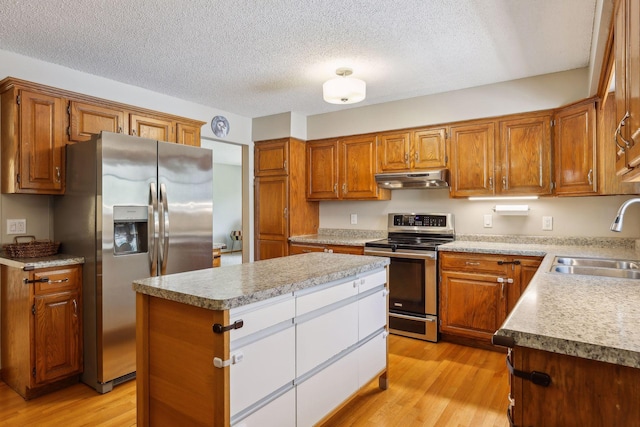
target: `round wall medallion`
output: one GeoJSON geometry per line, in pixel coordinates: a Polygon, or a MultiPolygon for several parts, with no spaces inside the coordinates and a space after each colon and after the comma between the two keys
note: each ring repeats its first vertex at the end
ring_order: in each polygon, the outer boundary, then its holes
{"type": "Polygon", "coordinates": [[[222,138],[227,136],[230,129],[229,123],[225,116],[215,116],[211,122],[211,127],[214,134],[218,137],[222,138]]]}

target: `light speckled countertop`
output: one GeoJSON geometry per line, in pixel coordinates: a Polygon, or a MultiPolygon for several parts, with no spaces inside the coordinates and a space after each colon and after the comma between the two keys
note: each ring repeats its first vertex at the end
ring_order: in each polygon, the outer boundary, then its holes
{"type": "Polygon", "coordinates": [[[549,245],[540,242],[528,243],[513,243],[473,241],[458,241],[437,247],[439,251],[470,252],[531,256],[544,256],[543,262],[513,310],[496,334],[513,338],[516,345],[633,367],[640,368],[640,280],[554,273],[550,272],[554,258],[561,255],[640,260],[640,251],[636,250],[634,241],[629,239],[587,239],[568,241],[551,241],[549,245]]]}
{"type": "Polygon", "coordinates": [[[389,264],[389,258],[339,254],[318,252],[247,263],[137,280],[132,283],[134,291],[153,296],[213,310],[224,310],[242,306],[302,289],[345,278],[369,271],[381,268],[389,264]]]}
{"type": "Polygon", "coordinates": [[[8,258],[4,252],[0,254],[0,265],[4,265],[17,268],[29,270],[32,269],[65,266],[69,265],[84,264],[84,258],[65,254],[58,254],[46,257],[26,258],[8,258]]]}
{"type": "Polygon", "coordinates": [[[387,231],[369,230],[335,229],[319,229],[318,234],[297,236],[290,237],[289,241],[293,243],[313,244],[343,245],[348,246],[364,246],[366,242],[382,239],[387,237],[387,231]]]}

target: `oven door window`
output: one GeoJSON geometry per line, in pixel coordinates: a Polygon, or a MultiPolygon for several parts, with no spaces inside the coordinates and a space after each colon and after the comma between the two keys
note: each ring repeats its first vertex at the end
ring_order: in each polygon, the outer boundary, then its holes
{"type": "Polygon", "coordinates": [[[425,260],[401,258],[391,258],[391,262],[389,272],[389,287],[390,291],[389,298],[389,309],[392,311],[405,312],[419,314],[425,314],[425,260]]]}

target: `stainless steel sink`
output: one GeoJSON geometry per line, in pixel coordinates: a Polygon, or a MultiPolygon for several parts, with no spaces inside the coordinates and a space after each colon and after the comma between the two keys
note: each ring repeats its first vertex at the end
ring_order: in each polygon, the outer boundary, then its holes
{"type": "Polygon", "coordinates": [[[633,279],[640,279],[640,270],[623,268],[609,268],[589,266],[563,265],[558,265],[556,264],[552,266],[551,272],[570,274],[586,275],[633,279]]]}
{"type": "Polygon", "coordinates": [[[631,270],[635,270],[640,269],[640,262],[632,260],[608,259],[576,257],[566,257],[556,257],[553,264],[558,264],[571,266],[588,267],[594,267],[618,269],[631,270]]]}

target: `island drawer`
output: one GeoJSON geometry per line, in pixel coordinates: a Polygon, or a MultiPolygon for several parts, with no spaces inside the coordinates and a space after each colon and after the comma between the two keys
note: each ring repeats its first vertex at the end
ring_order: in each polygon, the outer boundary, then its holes
{"type": "Polygon", "coordinates": [[[387,365],[387,340],[388,332],[383,329],[379,334],[363,344],[357,349],[358,359],[358,386],[362,387],[383,371],[387,365]]]}
{"type": "Polygon", "coordinates": [[[350,297],[356,296],[358,292],[359,279],[354,278],[337,284],[332,284],[317,291],[313,292],[305,292],[304,290],[297,293],[296,304],[296,315],[299,316],[344,300],[350,297]]]}
{"type": "Polygon", "coordinates": [[[230,336],[231,342],[268,328],[280,323],[294,318],[295,314],[295,300],[292,294],[288,294],[229,310],[230,324],[242,320],[243,324],[241,328],[230,330],[230,336]]]}
{"type": "Polygon", "coordinates": [[[383,270],[370,274],[360,277],[359,292],[362,293],[367,291],[373,289],[378,286],[385,285],[387,281],[387,272],[385,268],[383,270]]]}
{"type": "Polygon", "coordinates": [[[353,302],[296,325],[296,376],[298,377],[312,370],[324,362],[358,342],[358,302],[353,302]]]}
{"type": "Polygon", "coordinates": [[[377,292],[358,300],[358,335],[359,339],[363,339],[386,325],[387,321],[387,293],[385,288],[377,292]]]}
{"type": "Polygon", "coordinates": [[[293,388],[284,394],[278,397],[240,421],[231,425],[233,427],[296,427],[296,392],[293,388]]]}
{"type": "Polygon", "coordinates": [[[290,327],[231,351],[230,356],[232,363],[230,369],[230,404],[232,417],[284,386],[292,384],[295,377],[295,338],[295,327],[290,327]]]}

